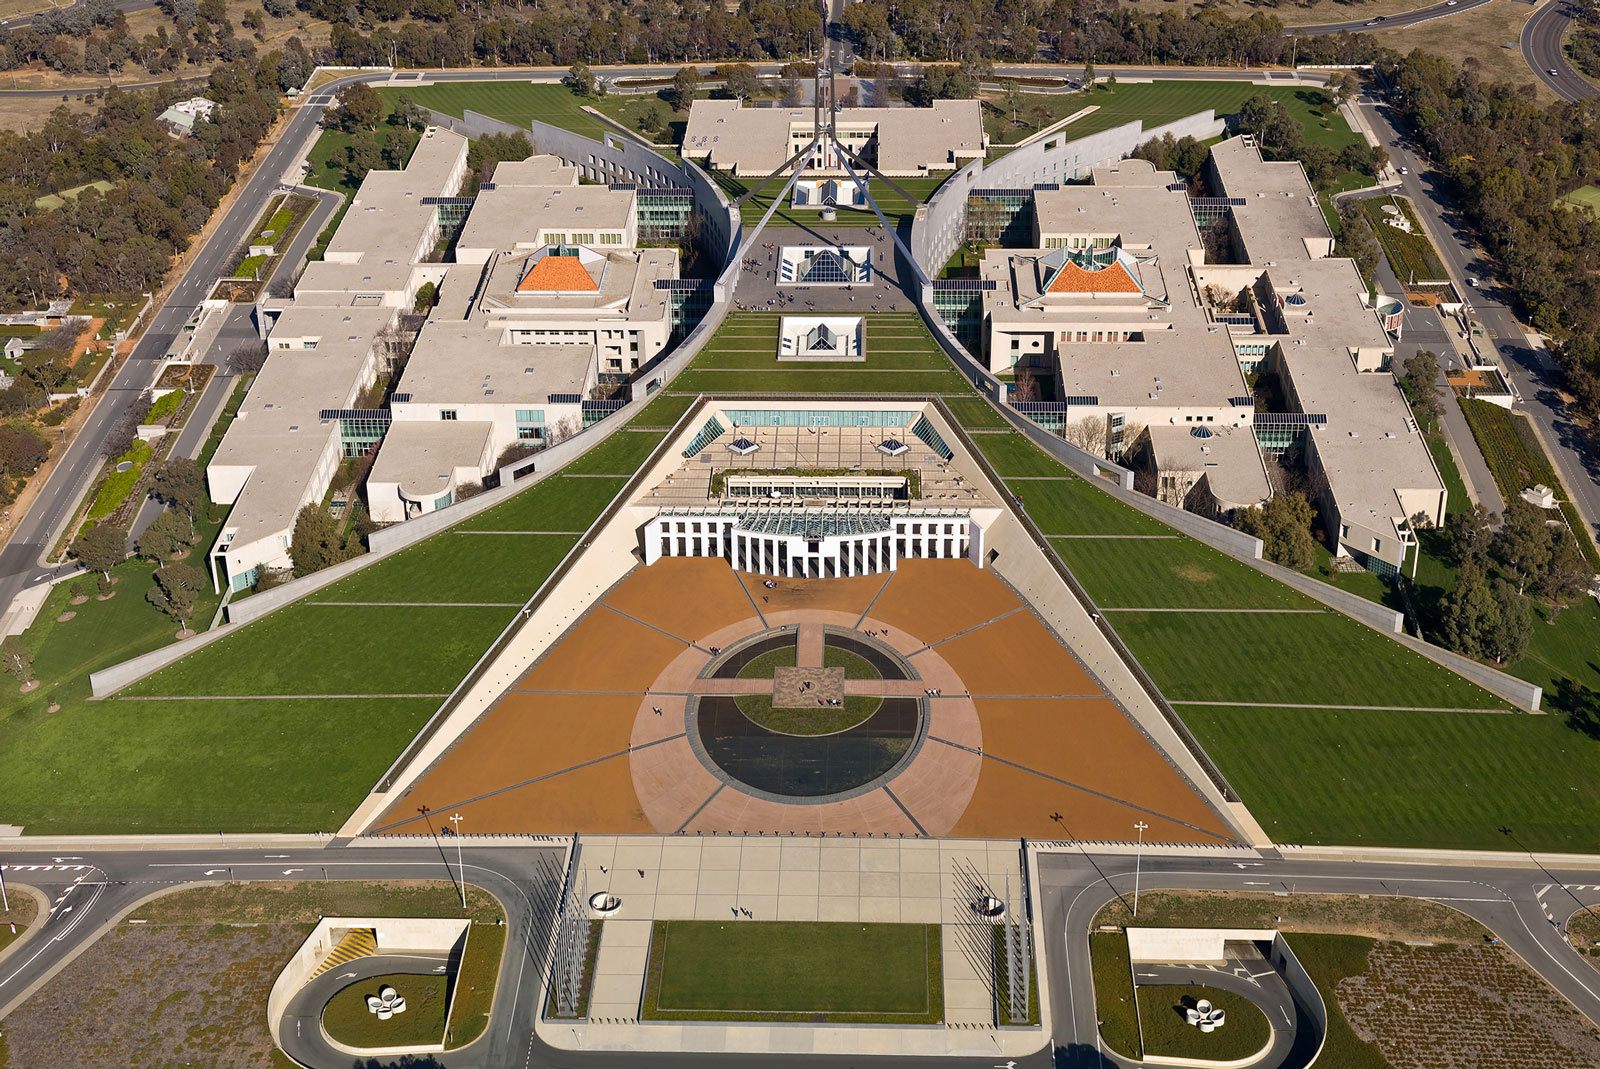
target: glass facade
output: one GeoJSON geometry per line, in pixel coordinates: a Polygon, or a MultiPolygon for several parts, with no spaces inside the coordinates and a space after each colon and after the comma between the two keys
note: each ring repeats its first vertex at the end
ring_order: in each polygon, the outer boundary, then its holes
{"type": "Polygon", "coordinates": [[[371,452],[382,440],[388,431],[392,418],[389,410],[348,410],[339,412],[342,455],[347,458],[364,456],[371,452]]]}
{"type": "Polygon", "coordinates": [[[967,241],[982,244],[1028,247],[1032,244],[1035,219],[1034,193],[1032,189],[977,190],[968,196],[967,241]]]}
{"type": "Polygon", "coordinates": [[[675,243],[681,239],[688,227],[690,218],[695,211],[693,192],[687,189],[654,189],[642,188],[637,190],[636,205],[636,219],[640,241],[675,243]]]}

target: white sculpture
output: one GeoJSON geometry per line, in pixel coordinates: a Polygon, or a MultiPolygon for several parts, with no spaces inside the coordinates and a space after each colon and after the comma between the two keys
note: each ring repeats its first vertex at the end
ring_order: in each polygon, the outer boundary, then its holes
{"type": "Polygon", "coordinates": [[[1214,1008],[1208,1000],[1199,1000],[1195,1007],[1185,1009],[1186,1021],[1191,1025],[1197,1026],[1203,1033],[1210,1033],[1224,1025],[1226,1020],[1226,1011],[1221,1008],[1214,1008]]]}
{"type": "Polygon", "coordinates": [[[405,999],[391,986],[386,985],[380,989],[379,995],[373,996],[368,996],[366,1001],[369,1011],[377,1015],[379,1020],[388,1020],[395,1015],[404,1013],[406,1009],[405,999]]]}

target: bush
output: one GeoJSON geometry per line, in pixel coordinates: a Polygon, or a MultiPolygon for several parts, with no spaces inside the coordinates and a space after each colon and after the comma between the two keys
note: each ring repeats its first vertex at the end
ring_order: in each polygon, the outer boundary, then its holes
{"type": "Polygon", "coordinates": [[[90,519],[99,519],[109,515],[126,499],[141,477],[145,465],[152,456],[152,447],[145,442],[135,442],[131,448],[113,461],[113,470],[106,476],[87,513],[90,519]],[[132,464],[126,471],[116,471],[116,467],[125,462],[132,464]]]}
{"type": "Polygon", "coordinates": [[[150,408],[145,418],[145,423],[154,424],[165,420],[176,413],[181,407],[186,397],[186,392],[180,389],[163,394],[150,408]]]}

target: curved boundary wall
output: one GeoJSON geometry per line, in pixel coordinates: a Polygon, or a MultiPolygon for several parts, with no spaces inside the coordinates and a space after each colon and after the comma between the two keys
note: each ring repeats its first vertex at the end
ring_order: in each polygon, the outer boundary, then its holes
{"type": "MultiPolygon", "coordinates": [[[[337,944],[332,935],[333,929],[370,928],[375,931],[379,954],[404,950],[413,951],[450,952],[459,948],[463,951],[471,923],[470,919],[342,918],[323,917],[297,950],[274,982],[269,994],[266,1007],[269,1029],[273,1041],[281,1050],[280,1033],[281,1018],[290,1000],[309,980],[316,969],[337,944]]],[[[439,1044],[416,1048],[396,1049],[390,1053],[403,1053],[413,1050],[443,1051],[443,1037],[439,1044]]],[[[454,991],[452,987],[451,1005],[447,1010],[453,1009],[454,991]]],[[[376,1051],[366,1051],[362,1054],[383,1053],[376,1051]]]]}

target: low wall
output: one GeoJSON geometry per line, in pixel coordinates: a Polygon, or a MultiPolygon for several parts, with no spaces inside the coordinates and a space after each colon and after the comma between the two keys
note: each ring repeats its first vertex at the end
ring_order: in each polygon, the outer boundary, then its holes
{"type": "MultiPolygon", "coordinates": [[[[375,930],[379,954],[400,950],[449,952],[464,940],[472,922],[468,919],[352,918],[323,918],[297,950],[270,989],[267,1007],[268,1026],[274,1044],[280,1047],[281,1018],[289,1002],[308,980],[337,942],[332,936],[333,929],[370,928],[375,930]]],[[[443,1050],[442,1038],[438,1046],[411,1049],[443,1050]]]]}
{"type": "Polygon", "coordinates": [[[1134,963],[1203,963],[1220,964],[1226,960],[1225,942],[1268,942],[1276,938],[1277,931],[1269,929],[1154,928],[1128,927],[1126,931],[1130,960],[1134,963]]]}

